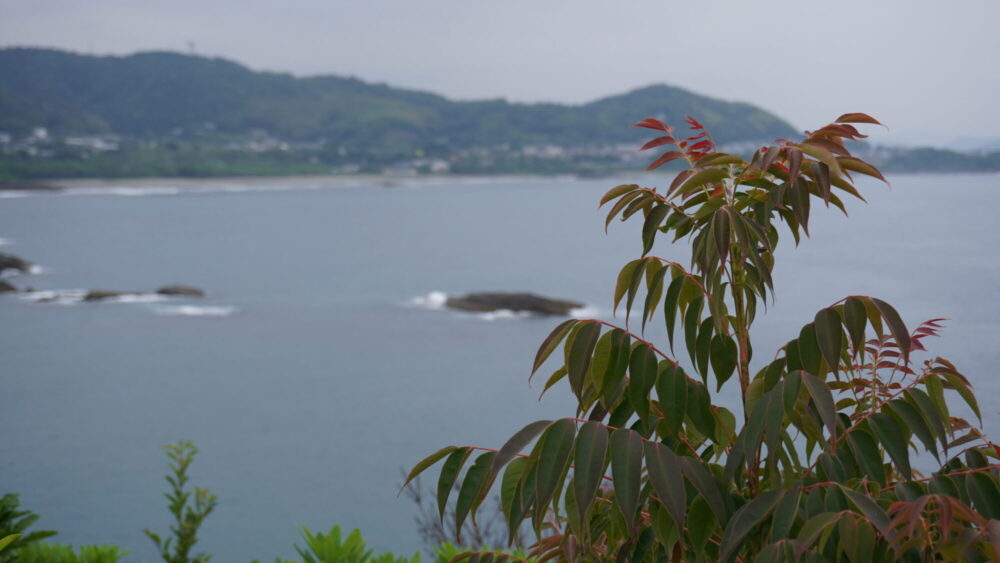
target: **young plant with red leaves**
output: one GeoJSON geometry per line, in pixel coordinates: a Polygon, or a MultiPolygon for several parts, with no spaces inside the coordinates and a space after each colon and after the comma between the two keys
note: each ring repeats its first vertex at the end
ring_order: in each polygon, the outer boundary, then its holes
{"type": "Polygon", "coordinates": [[[981,411],[967,379],[947,359],[929,358],[918,369],[911,355],[926,352],[925,338],[939,334],[941,319],[929,320],[910,333],[894,307],[876,297],[853,295],[821,310],[763,368],[751,373],[751,327],[760,309],[774,294],[774,253],[783,235],[807,236],[814,200],[846,212],[844,198],[863,199],[855,185],[855,174],[885,180],[876,168],[851,154],[846,144],[864,137],[854,125],[879,123],[867,114],[850,113],[794,142],[783,138],[745,158],[720,152],[703,126],[689,117],[686,138],[662,121],[647,119],[635,124],[658,134],[641,148],[662,150],[649,169],[677,160],[688,164],[664,190],[623,184],[609,190],[599,203],[610,206],[606,222],[642,217],[642,253],[618,272],[613,305],[625,304],[624,326],[593,319],[564,321],[542,342],[532,368],[537,372],[561,346],[545,391],[565,379],[578,404],[573,417],[530,423],[499,449],[448,446],[426,458],[411,471],[410,479],[443,459],[438,488],[442,508],[457,482],[456,519],[458,528],[496,485],[510,530],[530,521],[538,537],[532,555],[540,560],[591,561],[859,561],[1000,560],[1000,452],[977,427],[951,413],[950,399],[960,398],[979,420],[981,411]],[[691,241],[690,266],[651,254],[660,235],[691,241]],[[736,414],[712,399],[733,380],[743,408],[736,414]],[[645,328],[659,313],[665,321],[666,342],[655,343],[642,336],[645,328]],[[940,469],[924,474],[914,468],[913,457],[927,452],[940,469]],[[639,333],[630,326],[633,305],[642,308],[639,333]]]}

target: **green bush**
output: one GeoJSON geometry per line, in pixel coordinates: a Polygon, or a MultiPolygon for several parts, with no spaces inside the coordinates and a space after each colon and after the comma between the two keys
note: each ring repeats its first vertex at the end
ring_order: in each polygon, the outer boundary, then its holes
{"type": "Polygon", "coordinates": [[[959,398],[981,419],[970,384],[951,362],[937,357],[914,361],[942,325],[931,319],[910,332],[893,306],[875,297],[851,295],[819,311],[774,357],[752,373],[751,325],[774,292],[774,253],[781,237],[808,235],[812,201],[845,210],[843,196],[859,197],[853,174],[883,179],[878,169],[851,155],[844,141],[862,138],[854,123],[879,123],[866,114],[846,114],[798,142],[781,140],[746,159],[719,152],[709,134],[694,118],[687,121],[693,133],[685,139],[661,121],[649,118],[637,124],[659,135],[642,148],[666,148],[649,169],[677,160],[688,165],[664,191],[632,184],[613,187],[599,203],[612,206],[606,220],[642,218],[642,254],[619,271],[612,303],[626,307],[624,327],[596,319],[563,321],[542,343],[534,362],[535,372],[562,346],[545,391],[565,378],[578,406],[573,417],[529,423],[498,450],[468,446],[443,448],[414,466],[409,480],[443,459],[438,489],[442,506],[457,482],[456,530],[499,482],[502,508],[512,531],[528,520],[536,533],[533,556],[571,561],[873,561],[1000,560],[1000,451],[973,424],[956,416],[947,399],[959,398]],[[651,253],[660,234],[691,241],[690,267],[651,253]],[[714,404],[711,395],[735,386],[742,413],[714,404]],[[644,338],[644,327],[662,313],[667,338],[658,344],[644,338]],[[927,475],[914,468],[913,457],[921,452],[940,463],[927,475]]]}
{"type": "Polygon", "coordinates": [[[19,510],[20,506],[19,494],[5,494],[0,500],[0,563],[13,562],[19,561],[19,550],[32,545],[45,538],[55,535],[55,531],[47,530],[30,532],[26,531],[41,517],[27,510],[19,510]]]}
{"type": "Polygon", "coordinates": [[[35,544],[19,549],[18,554],[21,563],[119,563],[128,552],[116,546],[100,545],[81,545],[76,552],[72,546],[64,545],[57,543],[35,543],[35,544]]]}

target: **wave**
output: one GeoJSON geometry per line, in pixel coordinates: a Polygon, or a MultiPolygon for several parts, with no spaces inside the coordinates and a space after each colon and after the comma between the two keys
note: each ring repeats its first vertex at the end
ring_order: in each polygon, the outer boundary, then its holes
{"type": "Polygon", "coordinates": [[[235,307],[227,306],[210,306],[188,305],[171,305],[169,306],[159,306],[155,308],[155,312],[160,315],[175,316],[214,317],[226,317],[238,311],[235,307]]]}
{"type": "Polygon", "coordinates": [[[20,293],[18,297],[24,300],[40,303],[56,304],[61,305],[73,305],[81,303],[88,292],[86,289],[66,289],[62,290],[43,290],[20,293]]]}
{"type": "Polygon", "coordinates": [[[0,270],[0,278],[8,278],[26,275],[37,275],[50,272],[48,269],[33,263],[29,268],[27,272],[23,272],[13,268],[9,268],[0,270]]]}
{"type": "Polygon", "coordinates": [[[434,310],[444,309],[448,296],[445,292],[437,291],[433,291],[423,296],[418,296],[410,299],[408,303],[413,306],[434,310]]]}

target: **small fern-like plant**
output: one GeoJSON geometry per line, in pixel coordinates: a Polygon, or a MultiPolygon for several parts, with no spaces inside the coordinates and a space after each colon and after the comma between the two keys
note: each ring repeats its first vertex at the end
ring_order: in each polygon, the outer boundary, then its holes
{"type": "Polygon", "coordinates": [[[539,347],[532,371],[537,371],[562,346],[544,390],[565,379],[578,404],[572,417],[530,423],[498,449],[449,445],[416,464],[408,480],[442,460],[438,489],[442,507],[457,483],[456,531],[498,483],[504,515],[511,531],[530,521],[538,539],[530,554],[543,560],[600,561],[1000,561],[1000,451],[973,424],[954,415],[949,399],[960,398],[979,420],[982,416],[968,381],[951,362],[937,357],[915,358],[942,326],[936,318],[910,332],[893,306],[876,297],[851,295],[822,309],[760,369],[752,373],[751,327],[762,305],[773,298],[775,249],[786,234],[799,243],[817,202],[846,211],[843,197],[863,199],[854,182],[855,174],[885,180],[876,168],[851,154],[846,143],[864,137],[854,125],[879,123],[867,114],[850,113],[796,141],[780,140],[746,158],[720,152],[707,131],[691,117],[687,138],[655,118],[635,124],[658,134],[641,148],[666,150],[649,165],[652,170],[674,160],[687,165],[664,190],[627,184],[610,189],[599,204],[611,206],[606,225],[616,218],[642,220],[641,255],[619,271],[613,301],[626,307],[623,327],[598,319],[568,320],[557,326],[539,347]],[[659,238],[691,241],[690,266],[652,253],[659,238]],[[713,396],[729,386],[738,394],[742,409],[736,413],[713,402],[713,396]],[[643,328],[659,314],[664,318],[665,342],[646,340],[643,328]],[[937,461],[936,469],[922,474],[913,465],[915,454],[937,461]]]}
{"type": "Polygon", "coordinates": [[[143,531],[155,544],[163,560],[167,563],[207,563],[212,556],[202,553],[191,556],[191,551],[198,540],[197,533],[204,520],[216,507],[217,497],[207,489],[195,487],[192,492],[187,489],[189,467],[199,450],[189,441],[181,441],[176,444],[163,446],[169,461],[170,473],[166,478],[172,490],[165,494],[168,501],[168,508],[175,521],[170,530],[170,536],[164,538],[148,529],[143,531]]]}

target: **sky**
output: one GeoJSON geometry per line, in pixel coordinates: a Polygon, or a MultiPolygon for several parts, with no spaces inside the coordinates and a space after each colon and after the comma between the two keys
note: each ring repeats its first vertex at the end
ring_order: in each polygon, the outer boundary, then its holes
{"type": "Polygon", "coordinates": [[[419,0],[169,0],[0,0],[0,46],[52,47],[93,54],[127,54],[138,51],[167,50],[228,58],[258,70],[289,72],[298,75],[334,74],[438,93],[454,99],[506,98],[511,101],[581,103],[655,83],[666,83],[719,99],[750,102],[781,116],[800,129],[815,129],[846,112],[867,111],[890,128],[871,132],[875,143],[971,147],[991,140],[1000,141],[1000,0],[851,0],[818,2],[813,0],[728,0],[679,2],[674,0],[419,0]]]}

